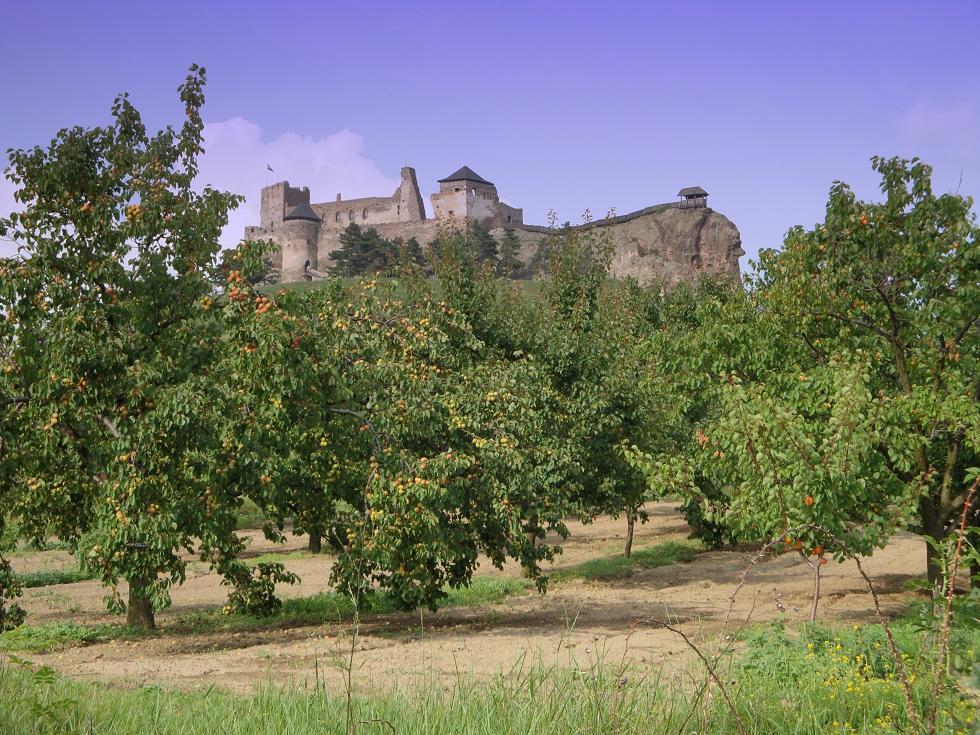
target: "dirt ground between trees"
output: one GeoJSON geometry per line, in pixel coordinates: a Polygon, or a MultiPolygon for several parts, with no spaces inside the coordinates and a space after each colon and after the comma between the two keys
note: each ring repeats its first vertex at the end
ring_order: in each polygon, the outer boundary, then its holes
{"type": "MultiPolygon", "coordinates": [[[[436,682],[449,688],[460,675],[483,678],[540,664],[585,670],[600,656],[612,668],[628,659],[637,673],[679,672],[691,662],[691,653],[678,635],[656,625],[631,626],[639,619],[667,619],[709,647],[722,635],[730,598],[754,551],[701,552],[693,562],[637,571],[625,578],[599,582],[567,581],[553,586],[546,595],[529,592],[495,605],[365,617],[354,657],[354,686],[365,692],[436,682]]],[[[116,641],[26,657],[76,678],[125,685],[162,685],[194,690],[215,684],[225,690],[246,692],[261,684],[323,685],[339,693],[344,675],[338,663],[350,654],[349,623],[202,634],[178,633],[167,629],[178,615],[222,606],[228,590],[202,563],[190,563],[186,583],[172,591],[173,606],[157,615],[162,635],[136,641],[116,641]]],[[[797,556],[788,554],[755,565],[736,600],[729,630],[734,630],[749,617],[754,623],[781,616],[790,623],[807,619],[813,578],[797,556]]],[[[908,580],[925,575],[924,542],[912,533],[901,533],[865,563],[887,613],[898,613],[912,594],[904,589],[908,580]]],[[[120,620],[105,613],[100,583],[92,581],[25,590],[24,602],[31,623],[70,621],[87,624],[120,620]]],[[[824,567],[819,618],[827,621],[870,622],[875,618],[865,586],[853,563],[831,563],[824,567]]],[[[572,534],[553,568],[560,569],[591,559],[621,555],[626,522],[604,518],[590,525],[571,524],[572,534]]],[[[637,529],[635,549],[687,536],[687,526],[671,502],[649,504],[650,522],[637,529]]],[[[301,576],[302,583],[280,590],[283,597],[303,597],[327,589],[330,559],[323,556],[288,559],[285,566],[301,576]]],[[[64,551],[16,555],[11,562],[19,572],[69,565],[70,559],[64,551]]],[[[270,544],[255,530],[248,555],[303,550],[306,538],[292,538],[284,545],[270,544]]],[[[520,577],[520,569],[510,565],[503,570],[481,569],[479,573],[520,577]]]]}

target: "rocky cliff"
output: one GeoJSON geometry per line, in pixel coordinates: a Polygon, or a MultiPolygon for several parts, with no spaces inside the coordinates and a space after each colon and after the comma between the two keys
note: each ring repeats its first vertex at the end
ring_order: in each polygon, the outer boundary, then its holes
{"type": "MultiPolygon", "coordinates": [[[[614,251],[610,274],[618,278],[632,277],[642,282],[661,280],[669,287],[683,281],[693,281],[702,275],[718,275],[739,278],[739,257],[744,254],[738,229],[727,217],[707,207],[679,207],[673,203],[651,207],[628,214],[573,227],[577,231],[595,230],[610,239],[614,251]]],[[[551,230],[544,227],[524,225],[514,228],[522,243],[522,259],[528,261],[551,230]]],[[[503,229],[493,233],[503,235],[503,229]]]]}

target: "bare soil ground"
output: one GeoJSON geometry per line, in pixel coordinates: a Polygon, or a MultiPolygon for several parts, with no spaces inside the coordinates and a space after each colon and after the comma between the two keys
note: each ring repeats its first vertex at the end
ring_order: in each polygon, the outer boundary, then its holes
{"type": "MultiPolygon", "coordinates": [[[[677,671],[691,654],[681,638],[657,624],[633,625],[642,619],[667,619],[698,640],[719,640],[734,589],[754,554],[754,550],[701,552],[693,562],[635,571],[630,577],[597,583],[566,580],[543,595],[531,592],[494,605],[419,613],[372,616],[363,619],[354,656],[354,685],[366,691],[414,686],[423,680],[449,686],[461,675],[488,677],[537,664],[585,669],[600,656],[612,667],[628,659],[639,672],[677,671]]],[[[219,577],[194,561],[184,585],[172,591],[173,606],[157,616],[162,632],[159,637],[86,646],[28,658],[74,677],[127,685],[161,684],[190,690],[215,684],[230,691],[246,691],[265,683],[323,684],[340,692],[343,676],[339,662],[351,655],[350,623],[202,634],[181,633],[167,628],[179,614],[220,607],[228,594],[219,577]]],[[[788,623],[807,619],[813,578],[797,556],[790,554],[756,564],[735,601],[729,631],[750,618],[753,623],[782,616],[788,623]]],[[[865,563],[886,612],[898,613],[912,594],[906,591],[906,581],[925,575],[924,544],[918,536],[903,532],[865,563]]],[[[102,587],[96,581],[25,590],[29,622],[73,621],[86,624],[119,620],[104,612],[102,587]]],[[[870,622],[875,618],[865,585],[852,562],[824,566],[819,618],[826,621],[870,622]]],[[[575,524],[554,569],[622,553],[626,522],[602,519],[590,525],[575,524]]],[[[649,523],[637,529],[636,549],[687,535],[687,526],[670,503],[651,503],[649,523]]],[[[282,597],[307,596],[326,589],[331,559],[313,556],[287,560],[286,567],[300,575],[303,583],[281,589],[282,597]]],[[[70,564],[63,551],[17,555],[12,562],[18,572],[70,564]]],[[[305,536],[281,545],[268,543],[258,531],[251,533],[250,555],[304,549],[305,536]]],[[[519,567],[480,570],[481,574],[520,576],[519,567]]]]}

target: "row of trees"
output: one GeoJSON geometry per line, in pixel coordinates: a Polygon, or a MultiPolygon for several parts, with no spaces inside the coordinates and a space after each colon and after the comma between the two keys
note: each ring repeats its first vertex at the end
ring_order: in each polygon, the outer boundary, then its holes
{"type": "Polygon", "coordinates": [[[169,587],[184,580],[187,551],[200,556],[233,585],[233,603],[255,610],[275,605],[271,584],[289,577],[277,564],[251,569],[238,559],[243,543],[235,532],[238,511],[248,499],[265,511],[267,535],[277,538],[287,526],[325,539],[340,552],[332,573],[335,584],[357,596],[383,588],[406,607],[437,604],[446,587],[467,583],[481,553],[497,564],[514,557],[543,584],[539,564],[557,551],[542,540],[549,531],[565,534],[565,518],[611,510],[637,511],[644,481],[616,452],[647,413],[628,389],[638,372],[639,354],[611,362],[616,335],[640,328],[605,287],[606,253],[598,243],[563,238],[549,285],[531,298],[501,278],[478,233],[447,233],[433,250],[430,280],[415,259],[403,259],[399,282],[329,282],[311,293],[260,292],[255,285],[265,251],[253,243],[219,259],[218,237],[237,196],[193,186],[200,150],[204,71],[195,69],[180,90],[189,117],[181,129],[150,135],[125,96],[116,101],[112,126],[63,130],[48,147],[12,152],[9,172],[24,208],[0,224],[22,253],[0,270],[0,401],[0,509],[21,537],[40,543],[54,533],[104,582],[110,610],[127,610],[132,625],[153,625],[153,611],[167,604],[169,587]],[[213,285],[218,273],[226,273],[219,294],[213,285]]]}
{"type": "MultiPolygon", "coordinates": [[[[623,516],[631,533],[647,498],[680,490],[695,531],[711,542],[780,536],[817,559],[871,550],[908,522],[941,539],[958,508],[977,449],[977,248],[968,200],[930,193],[927,168],[916,162],[875,161],[884,181],[885,204],[858,203],[844,186],[834,187],[824,225],[790,231],[783,251],[766,253],[748,289],[712,282],[672,290],[609,281],[610,244],[599,236],[563,228],[547,242],[548,277],[532,290],[506,279],[478,233],[446,232],[423,260],[402,247],[396,280],[327,281],[315,291],[257,289],[266,247],[252,242],[219,259],[218,237],[237,196],[192,186],[200,151],[204,72],[195,68],[180,91],[188,116],[183,128],[150,135],[124,96],[116,102],[112,126],[64,131],[45,149],[12,152],[9,172],[24,208],[0,224],[22,255],[0,266],[0,521],[36,543],[55,533],[105,583],[109,608],[128,611],[131,624],[148,625],[185,573],[185,551],[211,564],[232,586],[232,607],[256,611],[275,608],[274,584],[293,579],[279,564],[245,565],[235,520],[246,500],[261,507],[271,539],[291,528],[334,546],[333,584],[356,599],[382,589],[407,608],[436,605],[447,587],[467,584],[481,554],[497,565],[514,558],[544,587],[540,564],[560,549],[543,541],[550,531],[564,537],[568,517],[623,516]]],[[[0,605],[17,590],[0,559],[0,605]]]]}

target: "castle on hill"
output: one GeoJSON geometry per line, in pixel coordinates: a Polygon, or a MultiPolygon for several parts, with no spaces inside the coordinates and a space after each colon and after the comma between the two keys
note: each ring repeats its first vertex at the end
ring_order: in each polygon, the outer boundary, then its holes
{"type": "MultiPolygon", "coordinates": [[[[501,202],[495,185],[465,165],[439,182],[439,190],[430,197],[434,218],[427,218],[414,168],[402,167],[400,184],[391,196],[343,199],[339,192],[333,202],[312,203],[309,189],[292,187],[287,180],[262,188],[260,225],[245,227],[245,240],[270,240],[280,246],[272,265],[279,269],[281,283],[305,280],[313,274],[330,271],[330,253],[340,248],[340,234],[353,222],[364,228],[373,228],[385,239],[407,241],[414,237],[423,246],[434,240],[441,228],[480,223],[498,240],[510,230],[521,243],[521,258],[526,261],[552,228],[523,223],[523,210],[501,202]]],[[[687,187],[679,191],[679,201],[650,206],[635,212],[578,225],[574,229],[607,228],[614,248],[611,273],[614,277],[634,277],[641,281],[662,279],[668,286],[706,274],[739,277],[738,258],[744,254],[738,230],[729,219],[707,207],[707,192],[699,187],[687,187]]]]}

